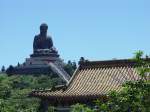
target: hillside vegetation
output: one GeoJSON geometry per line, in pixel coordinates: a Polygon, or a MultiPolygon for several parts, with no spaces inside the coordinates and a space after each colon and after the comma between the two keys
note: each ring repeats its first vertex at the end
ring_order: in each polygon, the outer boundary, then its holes
{"type": "Polygon", "coordinates": [[[38,109],[40,100],[36,98],[32,98],[27,95],[34,89],[45,88],[50,88],[53,86],[57,85],[57,83],[61,81],[59,78],[52,78],[48,76],[42,75],[37,77],[33,76],[25,75],[18,75],[8,76],[5,74],[0,74],[0,112],[38,112],[38,109]]]}

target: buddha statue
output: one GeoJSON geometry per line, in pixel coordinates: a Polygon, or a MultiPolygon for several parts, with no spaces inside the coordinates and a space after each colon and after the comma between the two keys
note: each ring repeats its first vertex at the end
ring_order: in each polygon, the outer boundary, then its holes
{"type": "Polygon", "coordinates": [[[48,25],[44,23],[40,25],[40,34],[36,35],[34,38],[33,46],[33,50],[34,54],[44,54],[57,53],[56,49],[53,47],[53,42],[51,37],[47,35],[48,25]]]}

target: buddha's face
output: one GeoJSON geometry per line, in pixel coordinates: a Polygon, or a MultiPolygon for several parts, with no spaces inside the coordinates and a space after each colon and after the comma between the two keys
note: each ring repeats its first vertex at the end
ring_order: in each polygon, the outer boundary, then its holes
{"type": "Polygon", "coordinates": [[[48,26],[46,24],[42,24],[40,27],[40,30],[41,34],[46,34],[47,32],[48,26]]]}

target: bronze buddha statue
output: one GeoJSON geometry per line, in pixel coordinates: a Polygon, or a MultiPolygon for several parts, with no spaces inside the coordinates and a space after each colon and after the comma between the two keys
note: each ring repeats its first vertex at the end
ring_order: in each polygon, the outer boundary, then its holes
{"type": "Polygon", "coordinates": [[[57,54],[57,52],[54,46],[53,45],[52,37],[47,35],[48,25],[44,23],[40,25],[40,34],[39,34],[34,37],[33,48],[33,52],[32,56],[36,56],[34,55],[38,56],[38,53],[40,55],[44,55],[53,54],[53,55],[57,54]]]}

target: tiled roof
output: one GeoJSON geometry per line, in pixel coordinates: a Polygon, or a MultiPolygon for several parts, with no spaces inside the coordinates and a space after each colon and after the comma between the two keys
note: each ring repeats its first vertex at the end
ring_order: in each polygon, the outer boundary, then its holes
{"type": "Polygon", "coordinates": [[[137,80],[140,78],[137,73],[134,64],[135,66],[135,62],[127,60],[113,60],[109,61],[97,61],[87,62],[81,63],[81,64],[76,71],[70,81],[68,85],[61,88],[54,90],[33,91],[31,94],[31,95],[36,97],[45,98],[49,99],[50,103],[63,103],[68,102],[72,103],[75,102],[79,102],[97,99],[98,98],[102,98],[111,91],[115,90],[116,91],[120,91],[122,87],[120,86],[126,81],[133,80],[137,80]]]}

